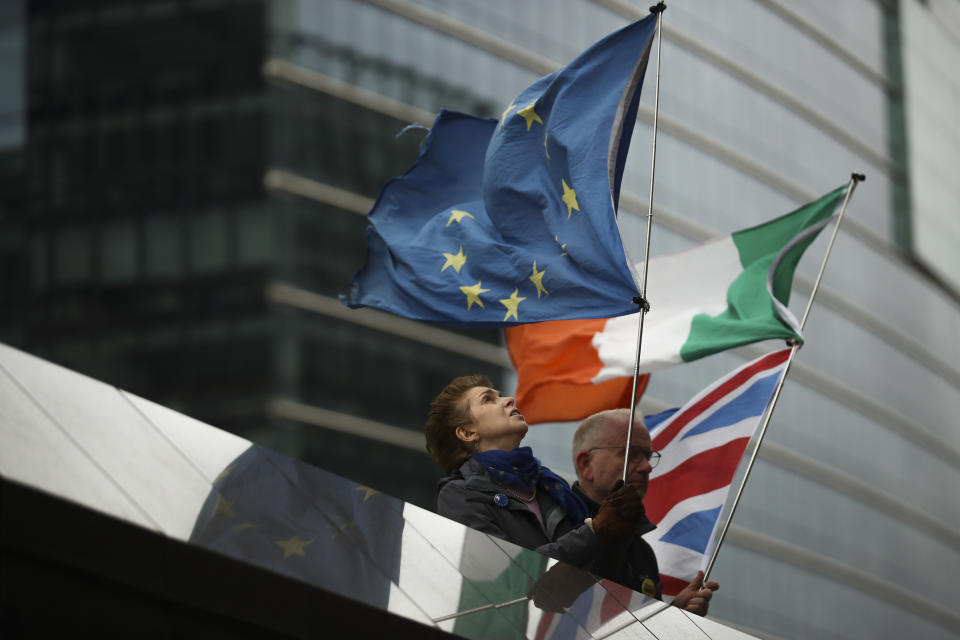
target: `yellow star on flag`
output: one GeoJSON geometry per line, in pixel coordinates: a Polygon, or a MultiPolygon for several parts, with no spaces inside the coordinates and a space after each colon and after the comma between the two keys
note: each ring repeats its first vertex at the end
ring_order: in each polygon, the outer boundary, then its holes
{"type": "Polygon", "coordinates": [[[541,296],[541,293],[549,295],[542,282],[543,277],[545,273],[545,270],[537,271],[536,261],[533,261],[533,266],[532,275],[528,278],[536,287],[538,300],[541,296]]]}
{"type": "Polygon", "coordinates": [[[238,532],[243,531],[247,529],[257,526],[248,521],[247,521],[233,527],[233,530],[238,532]]]}
{"type": "Polygon", "coordinates": [[[337,525],[326,524],[327,529],[332,532],[331,539],[335,539],[339,536],[350,537],[356,539],[358,535],[356,525],[352,520],[344,518],[335,514],[334,519],[337,525]]]}
{"type": "Polygon", "coordinates": [[[461,224],[464,217],[468,217],[474,220],[477,220],[473,215],[466,211],[458,210],[451,210],[451,214],[445,226],[449,226],[452,222],[456,222],[459,224],[461,224]]]}
{"type": "Polygon", "coordinates": [[[558,236],[559,235],[555,235],[555,241],[559,246],[561,250],[561,255],[564,256],[568,255],[566,251],[566,249],[567,243],[560,243],[558,236]]]}
{"type": "Polygon", "coordinates": [[[213,516],[222,515],[225,517],[236,517],[233,508],[233,502],[228,500],[221,495],[218,495],[213,516]]]}
{"type": "Polygon", "coordinates": [[[573,210],[580,210],[576,197],[576,192],[566,183],[564,179],[561,179],[563,191],[562,200],[568,207],[568,220],[571,216],[573,210]]]}
{"type": "Polygon", "coordinates": [[[506,118],[511,111],[516,108],[517,105],[512,102],[510,104],[502,113],[499,125],[497,126],[502,126],[506,118]]]}
{"type": "Polygon", "coordinates": [[[362,485],[357,485],[356,490],[364,493],[363,501],[366,502],[372,495],[379,494],[380,492],[370,487],[362,485]]]}
{"type": "Polygon", "coordinates": [[[503,320],[506,321],[512,315],[519,323],[518,312],[518,307],[520,302],[525,300],[525,297],[518,297],[518,289],[515,289],[509,298],[499,300],[507,308],[507,312],[503,320]]]}
{"type": "Polygon", "coordinates": [[[461,245],[457,254],[454,254],[443,252],[443,256],[447,259],[441,270],[442,273],[447,268],[452,266],[458,274],[468,258],[463,254],[462,245],[461,245]]]}
{"type": "Polygon", "coordinates": [[[526,130],[529,131],[534,121],[542,125],[543,125],[543,122],[539,115],[534,110],[535,103],[532,103],[524,108],[517,111],[517,114],[524,118],[526,122],[526,130]]]}
{"type": "Polygon", "coordinates": [[[544,139],[544,144],[545,154],[547,159],[551,159],[549,153],[547,144],[548,140],[548,134],[549,133],[545,132],[544,139]]]}
{"type": "Polygon", "coordinates": [[[276,544],[284,549],[283,557],[287,558],[293,555],[305,556],[305,548],[314,541],[313,539],[305,540],[301,539],[295,535],[288,540],[280,541],[275,541],[276,544]]]}
{"type": "Polygon", "coordinates": [[[331,533],[331,539],[335,540],[336,539],[343,534],[341,528],[335,525],[330,523],[326,523],[325,526],[331,533]]]}
{"type": "Polygon", "coordinates": [[[477,303],[482,308],[484,308],[483,303],[479,296],[482,293],[487,292],[490,290],[481,288],[481,281],[478,281],[475,285],[469,286],[462,286],[458,288],[467,296],[467,302],[468,310],[471,308],[473,303],[477,303]]]}

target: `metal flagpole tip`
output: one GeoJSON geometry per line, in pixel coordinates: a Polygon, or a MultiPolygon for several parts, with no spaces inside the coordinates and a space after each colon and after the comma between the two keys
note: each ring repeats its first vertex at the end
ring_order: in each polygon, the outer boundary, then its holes
{"type": "Polygon", "coordinates": [[[855,172],[851,174],[851,179],[852,179],[858,182],[862,182],[866,180],[866,178],[865,174],[855,172]]]}
{"type": "Polygon", "coordinates": [[[662,2],[657,3],[659,4],[649,7],[649,13],[662,13],[666,8],[666,3],[662,2]]]}

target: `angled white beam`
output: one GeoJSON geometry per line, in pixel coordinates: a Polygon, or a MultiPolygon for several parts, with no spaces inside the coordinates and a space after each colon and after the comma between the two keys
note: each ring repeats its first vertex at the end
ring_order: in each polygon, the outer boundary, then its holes
{"type": "MultiPolygon", "coordinates": [[[[777,87],[737,62],[681,33],[667,24],[664,28],[664,36],[676,44],[691,51],[712,65],[722,69],[750,85],[816,126],[821,127],[850,149],[861,154],[879,169],[889,173],[892,164],[884,151],[871,147],[863,141],[856,138],[815,109],[804,104],[787,91],[777,87]]],[[[506,60],[520,65],[540,75],[551,73],[561,67],[558,62],[436,11],[406,0],[364,0],[369,3],[409,20],[458,39],[506,60]]],[[[869,80],[888,91],[889,84],[884,76],[875,71],[853,52],[814,24],[775,0],[758,0],[769,9],[816,41],[869,80]]],[[[646,6],[640,7],[622,0],[593,0],[629,19],[637,19],[647,15],[646,6]]]]}
{"type": "Polygon", "coordinates": [[[837,583],[845,584],[858,592],[866,592],[872,597],[879,598],[914,614],[928,619],[952,631],[960,633],[960,617],[954,611],[933,602],[928,598],[920,596],[913,591],[900,587],[890,580],[882,578],[787,542],[734,524],[728,533],[728,541],[740,547],[780,562],[793,565],[803,570],[819,574],[837,583]]]}
{"type": "MultiPolygon", "coordinates": [[[[350,310],[337,300],[282,283],[273,283],[267,286],[266,296],[269,301],[327,316],[456,353],[497,366],[510,368],[512,364],[504,348],[421,323],[373,309],[350,310]]],[[[896,411],[888,408],[837,380],[823,374],[811,367],[799,362],[792,367],[793,380],[862,414],[925,449],[960,470],[960,450],[925,426],[896,411]]],[[[733,351],[748,360],[762,355],[764,349],[754,345],[739,348],[733,351]]]]}
{"type": "Polygon", "coordinates": [[[338,300],[283,283],[273,282],[266,287],[266,299],[271,302],[315,313],[427,345],[499,367],[508,368],[512,366],[505,348],[442,329],[371,308],[351,309],[341,304],[338,300]]]}
{"type": "MultiPolygon", "coordinates": [[[[673,118],[661,113],[659,117],[660,127],[666,132],[717,158],[727,165],[739,168],[743,173],[775,188],[797,202],[808,202],[820,196],[784,175],[767,167],[746,154],[673,118]]],[[[298,66],[284,61],[271,60],[264,64],[264,72],[268,78],[313,89],[362,106],[373,108],[380,113],[393,117],[402,122],[433,122],[433,114],[363,89],[357,89],[356,93],[344,90],[349,85],[324,74],[304,69],[304,73],[283,72],[277,71],[298,66]]],[[[910,269],[916,268],[897,247],[888,242],[866,225],[848,218],[842,231],[856,238],[870,248],[910,269]]],[[[642,103],[638,111],[638,118],[652,124],[653,110],[642,103]]],[[[624,190],[621,194],[622,201],[641,202],[641,196],[624,190]]]]}
{"type": "MultiPolygon", "coordinates": [[[[960,370],[929,349],[924,344],[885,322],[881,318],[853,304],[839,294],[828,289],[822,289],[820,293],[820,303],[836,312],[941,377],[956,388],[960,390],[960,370]]],[[[348,212],[363,215],[370,211],[374,203],[372,199],[285,171],[273,169],[267,172],[264,179],[265,185],[272,190],[284,192],[334,206],[348,212]]],[[[716,236],[716,232],[668,209],[657,207],[658,224],[697,242],[705,241],[716,236]]],[[[621,199],[624,208],[639,211],[647,206],[642,198],[630,192],[622,192],[621,199]]],[[[812,280],[802,276],[794,276],[795,291],[809,294],[812,289],[812,280]]]]}
{"type": "MultiPolygon", "coordinates": [[[[794,93],[782,88],[767,80],[744,65],[671,26],[664,23],[663,32],[665,38],[715,67],[722,70],[765,95],[828,134],[887,174],[892,172],[893,164],[885,152],[872,146],[854,135],[818,110],[797,98],[794,93]]],[[[631,19],[638,19],[646,15],[645,9],[622,0],[595,0],[593,1],[631,19]]],[[[876,81],[877,75],[871,72],[870,79],[876,81]]],[[[829,39],[823,31],[817,30],[820,35],[829,39]]],[[[884,87],[887,80],[880,76],[884,87]]]]}
{"type": "Polygon", "coordinates": [[[347,101],[375,112],[407,122],[431,123],[436,115],[427,111],[343,81],[333,77],[281,59],[271,58],[264,62],[262,69],[263,76],[269,80],[298,86],[320,92],[347,101]]]}
{"type": "Polygon", "coordinates": [[[287,419],[309,425],[324,428],[422,453],[426,453],[424,433],[410,430],[344,413],[334,411],[285,398],[275,398],[267,403],[267,414],[272,417],[287,419]]]}

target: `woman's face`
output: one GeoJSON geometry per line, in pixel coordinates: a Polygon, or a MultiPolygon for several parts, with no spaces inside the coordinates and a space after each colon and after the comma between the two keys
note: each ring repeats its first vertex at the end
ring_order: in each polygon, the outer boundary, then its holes
{"type": "Polygon", "coordinates": [[[518,447],[528,428],[527,424],[522,414],[517,410],[514,398],[500,395],[500,391],[487,387],[478,386],[470,389],[464,393],[464,398],[468,405],[472,419],[472,424],[466,427],[459,427],[457,431],[458,437],[468,442],[476,442],[478,452],[497,449],[509,451],[518,447]]]}

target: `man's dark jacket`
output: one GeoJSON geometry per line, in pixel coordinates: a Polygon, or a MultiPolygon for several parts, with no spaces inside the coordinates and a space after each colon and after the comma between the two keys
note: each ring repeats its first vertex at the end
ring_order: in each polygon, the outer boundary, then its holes
{"type": "MultiPolygon", "coordinates": [[[[617,568],[617,576],[604,576],[618,583],[649,596],[660,599],[662,594],[662,586],[659,579],[659,569],[655,553],[648,543],[643,539],[642,535],[655,529],[655,525],[644,515],[635,527],[633,535],[623,543],[626,563],[617,568]]],[[[591,516],[595,518],[600,505],[587,496],[580,487],[579,482],[575,482],[572,488],[581,498],[587,506],[591,516]]]]}

